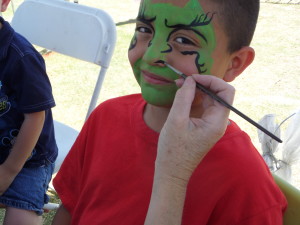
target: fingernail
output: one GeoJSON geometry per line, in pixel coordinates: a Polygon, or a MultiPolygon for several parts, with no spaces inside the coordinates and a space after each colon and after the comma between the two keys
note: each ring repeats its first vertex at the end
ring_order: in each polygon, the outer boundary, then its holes
{"type": "Polygon", "coordinates": [[[193,80],[192,76],[188,76],[185,80],[185,83],[190,84],[192,84],[194,79],[193,80]]]}
{"type": "Polygon", "coordinates": [[[184,79],[183,78],[179,78],[175,80],[174,81],[177,87],[181,87],[183,85],[184,81],[184,79]]]}
{"type": "Polygon", "coordinates": [[[200,74],[192,74],[192,77],[201,76],[200,74]]]}

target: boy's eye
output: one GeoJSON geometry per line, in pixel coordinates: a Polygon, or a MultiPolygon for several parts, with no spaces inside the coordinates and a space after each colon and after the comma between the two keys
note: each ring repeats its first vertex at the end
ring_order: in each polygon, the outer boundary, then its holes
{"type": "Polygon", "coordinates": [[[175,39],[175,41],[182,44],[190,45],[194,45],[196,44],[192,41],[186,38],[182,37],[179,37],[175,39]]]}
{"type": "Polygon", "coordinates": [[[152,33],[151,29],[146,27],[137,27],[136,30],[137,31],[141,33],[152,33]]]}

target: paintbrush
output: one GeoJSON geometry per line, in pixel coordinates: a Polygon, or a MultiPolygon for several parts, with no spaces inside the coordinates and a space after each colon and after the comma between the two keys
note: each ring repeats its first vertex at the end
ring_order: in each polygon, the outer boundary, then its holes
{"type": "MultiPolygon", "coordinates": [[[[196,83],[197,88],[199,89],[210,97],[237,114],[260,130],[275,140],[280,143],[282,143],[282,140],[280,139],[272,133],[263,127],[247,116],[238,110],[234,107],[218,96],[210,90],[198,83],[196,83]]],[[[176,73],[185,79],[186,79],[187,75],[176,69],[167,63],[165,61],[164,64],[176,73]]]]}

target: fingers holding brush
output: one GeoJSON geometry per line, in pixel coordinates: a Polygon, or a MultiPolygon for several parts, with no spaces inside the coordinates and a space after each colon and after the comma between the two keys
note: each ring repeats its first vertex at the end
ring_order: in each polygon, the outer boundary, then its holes
{"type": "Polygon", "coordinates": [[[170,112],[167,120],[160,134],[158,146],[158,153],[156,161],[156,169],[166,176],[175,178],[181,182],[188,182],[192,173],[209,150],[222,136],[225,132],[228,121],[229,110],[222,105],[211,100],[210,96],[204,96],[204,98],[210,98],[211,104],[205,109],[203,109],[203,113],[196,118],[191,118],[190,114],[196,91],[196,82],[208,87],[218,95],[220,95],[232,104],[234,96],[234,91],[233,87],[222,80],[212,76],[194,75],[191,77],[187,77],[181,87],[177,92],[170,112]]]}
{"type": "MultiPolygon", "coordinates": [[[[244,114],[227,102],[224,99],[217,95],[208,88],[199,83],[196,84],[197,88],[198,88],[207,95],[214,99],[216,101],[222,103],[222,105],[223,105],[237,114],[250,123],[259,129],[263,132],[271,137],[280,143],[282,143],[282,140],[266,129],[244,114]]],[[[180,77],[187,78],[187,76],[183,73],[175,68],[169,64],[165,62],[164,63],[164,64],[180,76],[180,77]]]]}
{"type": "Polygon", "coordinates": [[[235,91],[235,89],[234,87],[223,80],[217,77],[210,75],[202,75],[194,74],[196,75],[192,75],[192,76],[196,82],[201,84],[207,88],[208,89],[212,91],[218,96],[224,100],[228,103],[232,105],[233,103],[235,91]]]}
{"type": "MultiPolygon", "coordinates": [[[[235,91],[234,87],[218,77],[206,75],[192,75],[198,86],[201,85],[207,89],[214,93],[214,95],[220,98],[226,102],[230,105],[232,105],[234,99],[235,91]]],[[[228,121],[223,119],[229,117],[230,110],[227,108],[217,100],[206,94],[203,94],[203,104],[206,104],[202,115],[202,119],[208,122],[212,123],[217,127],[222,124],[225,129],[228,121]]]]}

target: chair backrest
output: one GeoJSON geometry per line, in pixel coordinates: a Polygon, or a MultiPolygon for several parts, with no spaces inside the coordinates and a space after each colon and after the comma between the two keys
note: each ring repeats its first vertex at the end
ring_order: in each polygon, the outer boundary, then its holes
{"type": "MultiPolygon", "coordinates": [[[[111,17],[103,10],[82,5],[67,1],[59,0],[25,0],[16,10],[11,22],[12,27],[19,33],[29,40],[32,44],[72,57],[99,65],[101,68],[98,77],[86,116],[86,119],[94,108],[96,104],[105,74],[110,62],[114,49],[116,41],[116,27],[111,17]]],[[[54,121],[55,135],[56,140],[59,150],[54,173],[57,172],[64,159],[74,142],[78,134],[78,131],[58,121],[54,121]]]]}
{"type": "Polygon", "coordinates": [[[111,17],[103,10],[69,2],[60,0],[25,0],[17,9],[11,22],[13,28],[35,45],[92,63],[99,65],[101,68],[87,114],[87,118],[94,108],[98,97],[106,70],[110,63],[116,41],[116,27],[111,17]]]}
{"type": "Polygon", "coordinates": [[[284,215],[284,225],[299,225],[300,223],[300,190],[299,190],[278,176],[273,174],[275,181],[281,190],[284,194],[288,202],[288,207],[284,215]]]}

